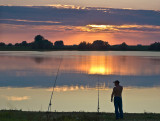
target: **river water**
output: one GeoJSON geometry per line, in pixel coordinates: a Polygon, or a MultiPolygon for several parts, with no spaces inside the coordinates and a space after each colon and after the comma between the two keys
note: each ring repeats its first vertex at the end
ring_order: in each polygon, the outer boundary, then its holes
{"type": "Polygon", "coordinates": [[[57,81],[54,90],[52,102],[52,111],[80,111],[95,112],[97,111],[98,97],[98,79],[99,81],[99,88],[100,112],[114,112],[114,105],[110,101],[110,96],[112,92],[112,88],[114,87],[113,81],[118,79],[120,83],[124,88],[122,96],[123,98],[123,108],[124,112],[132,112],[136,113],[151,112],[160,113],[160,52],[145,52],[115,51],[63,51],[41,52],[36,52],[24,51],[19,52],[17,51],[13,52],[1,51],[0,54],[0,109],[21,109],[27,111],[47,111],[48,106],[52,90],[59,65],[60,65],[60,69],[57,81]],[[62,59],[61,65],[59,64],[62,59]]]}

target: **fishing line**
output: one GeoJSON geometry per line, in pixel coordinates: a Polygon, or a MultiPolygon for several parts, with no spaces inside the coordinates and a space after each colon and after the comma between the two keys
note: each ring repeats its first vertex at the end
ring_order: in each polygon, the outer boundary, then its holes
{"type": "Polygon", "coordinates": [[[54,85],[53,86],[51,95],[48,107],[48,112],[51,111],[52,100],[54,91],[58,77],[61,65],[63,58],[61,56],[61,58],[57,72],[54,82],[54,85]]]}

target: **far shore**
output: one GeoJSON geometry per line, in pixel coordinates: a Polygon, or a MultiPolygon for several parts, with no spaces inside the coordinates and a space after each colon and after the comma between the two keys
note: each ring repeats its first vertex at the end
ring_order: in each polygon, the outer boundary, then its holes
{"type": "Polygon", "coordinates": [[[56,49],[58,48],[48,49],[39,49],[25,48],[20,48],[16,47],[8,48],[9,47],[5,48],[7,47],[3,48],[1,46],[0,51],[144,51],[149,52],[147,51],[152,52],[160,52],[160,51],[156,50],[141,49],[132,49],[120,50],[112,49],[108,50],[102,49],[101,50],[95,49],[91,49],[93,50],[89,49],[84,49],[70,48],[64,48],[56,49]]]}

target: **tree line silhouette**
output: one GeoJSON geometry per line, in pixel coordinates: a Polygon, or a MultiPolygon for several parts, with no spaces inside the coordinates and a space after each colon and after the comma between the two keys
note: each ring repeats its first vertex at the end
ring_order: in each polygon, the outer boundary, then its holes
{"type": "Polygon", "coordinates": [[[34,41],[30,43],[25,42],[27,41],[22,41],[21,43],[17,43],[13,44],[12,43],[6,44],[4,42],[0,42],[0,50],[34,50],[130,50],[149,51],[147,50],[156,51],[160,51],[160,42],[156,42],[150,45],[146,46],[142,45],[132,46],[127,45],[124,41],[122,44],[116,45],[111,45],[107,42],[102,40],[97,40],[93,41],[93,43],[86,42],[84,41],[79,43],[81,44],[77,45],[64,45],[63,41],[62,40],[58,41],[55,41],[54,44],[50,41],[46,39],[42,36],[41,35],[37,35],[36,37],[35,35],[34,41]]]}

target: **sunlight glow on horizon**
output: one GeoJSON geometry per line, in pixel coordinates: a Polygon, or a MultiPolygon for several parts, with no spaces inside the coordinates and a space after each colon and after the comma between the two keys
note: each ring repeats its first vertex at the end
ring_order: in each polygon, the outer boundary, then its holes
{"type": "Polygon", "coordinates": [[[111,25],[98,25],[94,24],[96,25],[92,25],[88,24],[90,25],[86,25],[90,27],[101,28],[106,28],[108,26],[109,27],[111,25]]]}

